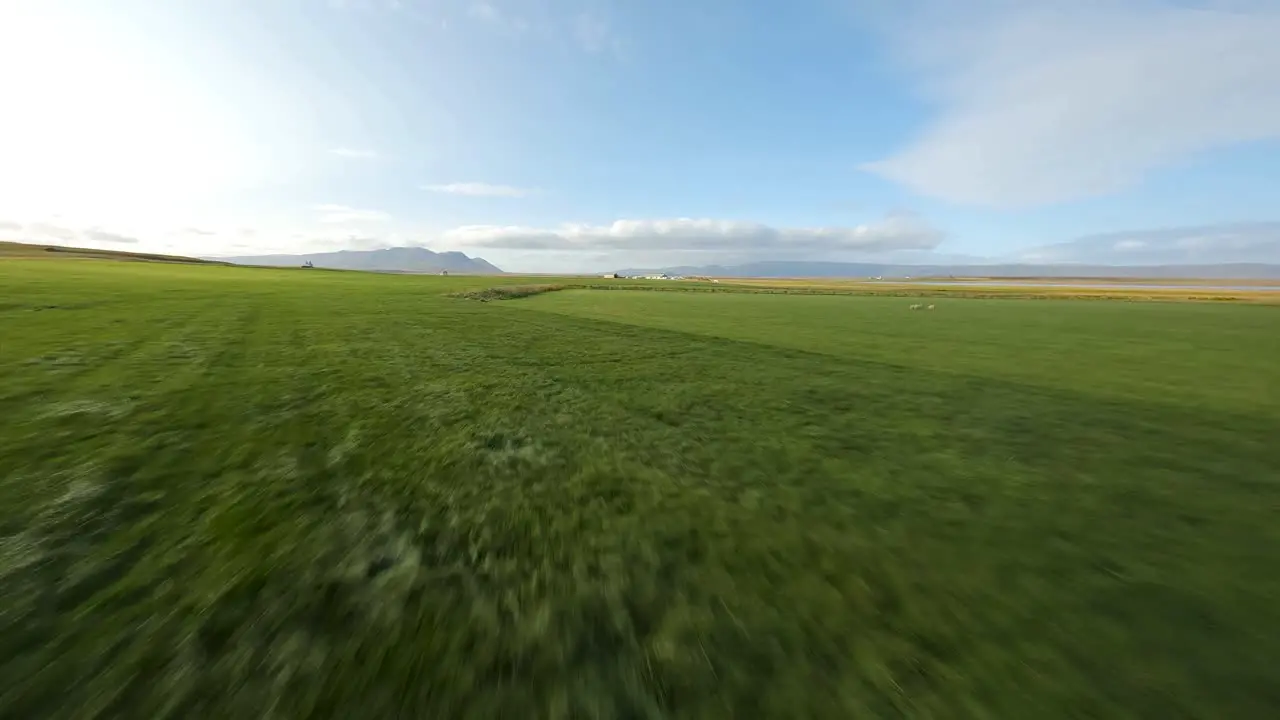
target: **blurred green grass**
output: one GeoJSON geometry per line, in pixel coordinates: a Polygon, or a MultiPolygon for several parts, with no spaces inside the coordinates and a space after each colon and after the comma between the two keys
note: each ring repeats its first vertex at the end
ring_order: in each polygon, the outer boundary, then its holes
{"type": "Polygon", "coordinates": [[[1095,717],[1272,717],[1280,704],[1280,578],[1276,556],[1280,491],[1279,317],[1274,308],[1243,305],[945,299],[933,313],[908,312],[903,298],[568,291],[490,304],[445,296],[528,278],[432,277],[79,261],[0,262],[0,648],[0,705],[10,717],[1095,717]]]}

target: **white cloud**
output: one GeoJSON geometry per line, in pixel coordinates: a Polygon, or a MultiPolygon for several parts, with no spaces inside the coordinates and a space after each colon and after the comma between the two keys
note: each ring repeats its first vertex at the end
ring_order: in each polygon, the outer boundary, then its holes
{"type": "Polygon", "coordinates": [[[902,215],[887,218],[879,222],[849,227],[777,228],[758,223],[707,219],[619,220],[607,225],[565,224],[552,228],[513,226],[464,226],[445,232],[440,238],[447,246],[535,250],[722,252],[775,255],[790,253],[817,253],[851,251],[874,253],[901,250],[929,250],[937,247],[943,237],[940,232],[912,216],[902,215]]]}
{"type": "Polygon", "coordinates": [[[481,197],[509,197],[514,198],[525,197],[535,192],[533,189],[516,187],[507,185],[485,183],[481,182],[456,182],[446,184],[426,185],[421,188],[432,192],[481,197]]]}
{"type": "Polygon", "coordinates": [[[378,153],[374,151],[366,149],[359,149],[344,147],[336,147],[330,149],[328,153],[341,157],[353,159],[377,159],[378,153]]]}
{"type": "Polygon", "coordinates": [[[378,223],[390,221],[392,216],[382,211],[366,209],[360,209],[338,204],[318,204],[312,208],[319,213],[319,221],[328,224],[353,223],[378,223]]]}
{"type": "Polygon", "coordinates": [[[1237,143],[1280,137],[1280,4],[1207,2],[1209,6],[1172,5],[1151,0],[988,0],[962,4],[923,0],[911,4],[910,19],[891,25],[890,38],[940,114],[911,144],[891,157],[864,167],[918,192],[956,202],[1001,206],[1049,203],[1111,192],[1138,182],[1146,173],[1198,152],[1237,143]]]}
{"type": "Polygon", "coordinates": [[[124,226],[80,222],[59,216],[23,222],[0,220],[0,233],[18,241],[87,247],[116,248],[194,256],[279,254],[411,246],[441,251],[454,249],[481,254],[507,270],[561,272],[616,267],[668,267],[678,265],[732,264],[773,260],[835,260],[881,262],[892,264],[967,264],[987,262],[1019,262],[1130,265],[1249,263],[1280,264],[1280,222],[1260,222],[1134,230],[1086,236],[1065,242],[1035,247],[997,259],[939,253],[944,234],[912,214],[893,215],[877,222],[845,227],[780,227],[751,222],[704,219],[620,220],[606,224],[569,223],[548,227],[506,226],[466,226],[442,230],[391,223],[385,213],[323,204],[315,209],[322,215],[308,224],[248,227],[232,221],[222,225],[202,221],[166,226],[124,226]]]}

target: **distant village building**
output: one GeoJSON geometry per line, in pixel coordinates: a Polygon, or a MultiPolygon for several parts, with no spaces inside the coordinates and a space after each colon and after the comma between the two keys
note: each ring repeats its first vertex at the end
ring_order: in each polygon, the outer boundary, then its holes
{"type": "Polygon", "coordinates": [[[602,276],[603,278],[614,279],[620,279],[624,277],[621,274],[617,273],[607,273],[602,276]]]}

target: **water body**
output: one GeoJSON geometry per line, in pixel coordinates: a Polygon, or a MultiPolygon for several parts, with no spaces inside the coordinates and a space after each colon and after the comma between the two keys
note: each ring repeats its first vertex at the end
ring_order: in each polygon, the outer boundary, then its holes
{"type": "Polygon", "coordinates": [[[1110,289],[1204,291],[1268,291],[1273,292],[1280,291],[1280,285],[1175,284],[1105,282],[1040,282],[1008,280],[989,280],[923,281],[892,279],[878,282],[927,286],[975,286],[1021,288],[1033,288],[1056,287],[1079,289],[1110,289]]]}

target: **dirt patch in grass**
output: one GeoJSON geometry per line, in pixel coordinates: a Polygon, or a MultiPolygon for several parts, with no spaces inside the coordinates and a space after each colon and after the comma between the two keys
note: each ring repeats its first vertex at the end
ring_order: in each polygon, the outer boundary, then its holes
{"type": "Polygon", "coordinates": [[[494,300],[508,300],[521,298],[583,286],[556,284],[549,284],[547,285],[502,286],[477,290],[472,290],[450,293],[448,297],[476,300],[483,302],[494,300]]]}

